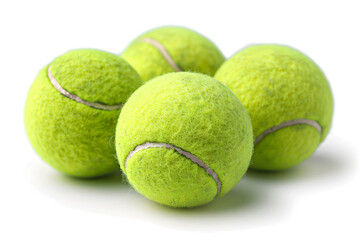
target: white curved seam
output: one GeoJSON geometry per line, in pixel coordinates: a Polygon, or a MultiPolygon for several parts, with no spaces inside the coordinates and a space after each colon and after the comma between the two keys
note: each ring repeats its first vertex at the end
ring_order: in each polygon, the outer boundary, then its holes
{"type": "Polygon", "coordinates": [[[254,143],[254,145],[256,145],[264,138],[268,135],[276,131],[286,127],[302,124],[308,125],[315,128],[319,133],[321,136],[322,134],[322,129],[321,125],[317,122],[313,120],[307,119],[296,119],[292,120],[286,121],[268,129],[261,133],[256,139],[254,143]]]}
{"type": "Polygon", "coordinates": [[[214,170],[210,168],[210,166],[205,163],[200,159],[196,156],[190,153],[185,151],[182,149],[171,144],[164,143],[150,142],[144,142],[146,143],[136,146],[134,150],[129,153],[125,160],[124,164],[126,170],[127,164],[128,162],[133,155],[142,150],[149,148],[164,148],[172,150],[174,150],[198,165],[203,168],[206,172],[208,174],[214,179],[217,185],[217,191],[216,196],[220,193],[222,184],[221,183],[217,175],[214,170]]]}
{"type": "Polygon", "coordinates": [[[50,70],[50,66],[49,65],[48,72],[48,76],[50,80],[50,81],[56,90],[64,96],[73,100],[80,103],[93,108],[98,109],[111,111],[120,109],[123,105],[121,102],[121,104],[113,105],[107,105],[102,103],[94,102],[89,102],[82,99],[76,95],[69,92],[63,88],[60,85],[52,74],[50,70]]]}
{"type": "Polygon", "coordinates": [[[168,63],[175,71],[180,72],[183,70],[177,65],[168,52],[164,46],[158,41],[152,38],[147,37],[140,40],[140,41],[149,43],[150,44],[157,49],[168,63]]]}

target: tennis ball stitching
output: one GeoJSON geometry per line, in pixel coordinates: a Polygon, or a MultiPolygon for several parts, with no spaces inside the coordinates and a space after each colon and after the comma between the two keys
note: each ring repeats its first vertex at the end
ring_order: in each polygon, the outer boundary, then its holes
{"type": "Polygon", "coordinates": [[[322,129],[321,125],[317,122],[313,120],[307,119],[293,119],[295,120],[291,120],[283,122],[266,130],[259,135],[256,139],[254,143],[254,145],[256,145],[264,138],[268,135],[276,131],[286,127],[291,126],[302,124],[305,124],[315,128],[319,133],[321,137],[322,133],[322,129]]]}
{"type": "Polygon", "coordinates": [[[126,171],[127,164],[131,157],[138,152],[145,149],[150,148],[164,148],[172,150],[174,150],[180,154],[187,158],[204,169],[215,181],[217,185],[217,192],[215,196],[215,197],[220,193],[222,184],[221,183],[217,175],[214,170],[210,168],[210,166],[205,163],[200,159],[196,156],[182,149],[171,144],[166,143],[148,142],[143,143],[145,144],[137,145],[134,150],[129,153],[126,158],[124,163],[125,169],[126,171]]]}
{"type": "Polygon", "coordinates": [[[123,106],[123,103],[115,105],[107,105],[103,103],[93,102],[89,102],[85,100],[82,99],[76,95],[69,92],[63,88],[61,86],[57,81],[53,75],[52,74],[50,69],[51,67],[50,65],[48,68],[48,76],[50,80],[50,81],[56,90],[64,96],[73,100],[80,103],[93,108],[98,109],[111,111],[119,109],[123,106]]]}
{"type": "Polygon", "coordinates": [[[164,46],[158,41],[154,39],[148,37],[143,39],[139,40],[150,44],[158,50],[165,59],[170,66],[176,71],[181,72],[182,70],[175,62],[171,57],[170,55],[164,46]]]}

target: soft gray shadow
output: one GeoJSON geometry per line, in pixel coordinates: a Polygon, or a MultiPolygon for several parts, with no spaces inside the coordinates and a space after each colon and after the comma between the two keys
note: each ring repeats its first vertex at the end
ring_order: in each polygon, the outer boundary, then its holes
{"type": "Polygon", "coordinates": [[[25,172],[26,178],[37,190],[53,199],[57,202],[65,206],[78,210],[82,210],[88,212],[92,212],[145,222],[178,229],[184,228],[195,231],[203,230],[210,231],[216,231],[220,227],[223,229],[232,229],[232,223],[245,223],[250,224],[251,220],[251,215],[261,210],[262,220],[271,219],[274,214],[272,211],[277,211],[280,216],[282,211],[276,206],[282,206],[282,209],[286,209],[283,204],[272,203],[273,198],[263,189],[247,179],[243,179],[234,189],[224,196],[218,198],[206,205],[196,208],[188,208],[176,209],[163,206],[148,200],[133,190],[119,172],[101,178],[89,179],[85,179],[70,177],[57,172],[38,159],[30,162],[25,172]],[[232,222],[230,225],[228,221],[232,222]]]}
{"type": "Polygon", "coordinates": [[[40,192],[50,197],[59,203],[74,209],[112,215],[116,215],[116,214],[120,207],[119,203],[127,199],[129,190],[129,186],[120,171],[120,170],[106,176],[95,178],[78,178],[65,175],[54,170],[49,166],[37,158],[36,160],[30,161],[25,170],[25,176],[28,182],[40,192]]]}
{"type": "Polygon", "coordinates": [[[261,203],[261,199],[265,199],[265,192],[258,191],[259,189],[243,184],[239,184],[227,194],[223,196],[219,197],[215,199],[211,202],[202,206],[191,208],[171,208],[158,204],[154,204],[154,208],[158,208],[156,209],[165,212],[163,213],[180,214],[185,216],[194,215],[210,215],[227,214],[227,212],[241,211],[243,209],[247,209],[251,207],[261,203]]]}
{"type": "Polygon", "coordinates": [[[159,221],[160,224],[166,227],[179,230],[186,229],[189,231],[204,231],[208,232],[223,231],[227,231],[235,228],[247,228],[257,225],[265,225],[272,224],[279,219],[284,219],[289,212],[289,204],[276,196],[271,194],[264,186],[260,184],[245,178],[226,195],[218,198],[206,205],[194,208],[185,208],[177,209],[171,208],[154,203],[148,207],[157,217],[152,219],[152,223],[157,218],[166,220],[159,221]]]}
{"type": "Polygon", "coordinates": [[[153,206],[157,213],[165,216],[169,220],[163,223],[166,227],[181,229],[185,227],[189,230],[198,231],[206,230],[207,231],[226,230],[230,227],[236,225],[238,228],[272,224],[288,218],[294,201],[300,195],[307,195],[334,187],[337,184],[342,184],[346,183],[345,178],[353,175],[353,169],[356,164],[353,150],[344,143],[334,138],[329,144],[323,147],[321,146],[315,154],[306,161],[293,168],[284,171],[268,172],[249,170],[237,186],[231,192],[209,204],[198,208],[182,209],[173,209],[155,204],[153,206]],[[196,221],[195,225],[188,224],[196,221]]]}
{"type": "Polygon", "coordinates": [[[119,186],[119,184],[127,184],[126,179],[126,177],[120,172],[122,171],[117,170],[107,175],[98,177],[90,178],[79,178],[70,176],[63,174],[57,174],[53,177],[58,179],[57,180],[64,183],[65,184],[71,184],[75,186],[80,186],[86,188],[111,188],[114,186],[119,186]]]}
{"type": "Polygon", "coordinates": [[[31,161],[25,172],[27,180],[39,191],[65,206],[79,210],[115,216],[120,218],[136,220],[180,230],[186,229],[192,231],[205,231],[209,232],[223,230],[230,230],[234,228],[250,228],[278,223],[289,218],[294,200],[301,196],[310,194],[333,187],[337,184],[342,184],[345,178],[350,175],[355,163],[353,153],[343,143],[331,141],[325,148],[321,148],[308,160],[296,167],[285,171],[273,172],[267,172],[249,171],[232,191],[208,204],[197,208],[175,209],[160,205],[148,200],[133,190],[119,172],[101,178],[91,179],[80,179],[66,176],[55,171],[39,160],[31,161]]]}
{"type": "Polygon", "coordinates": [[[275,182],[304,181],[314,181],[322,179],[331,178],[338,176],[346,175],[351,169],[351,165],[350,160],[354,157],[349,157],[343,150],[333,151],[335,150],[329,151],[321,150],[323,151],[317,151],[314,155],[304,162],[290,169],[279,171],[265,171],[249,170],[246,177],[252,178],[256,178],[268,182],[270,181],[275,182]]]}

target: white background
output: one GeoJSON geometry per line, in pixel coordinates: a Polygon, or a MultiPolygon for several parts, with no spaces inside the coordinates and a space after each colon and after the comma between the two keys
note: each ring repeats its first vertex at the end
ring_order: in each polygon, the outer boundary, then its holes
{"type": "Polygon", "coordinates": [[[1,83],[0,152],[0,239],[127,239],[132,238],[185,239],[359,239],[360,193],[359,148],[359,111],[360,25],[359,8],[354,1],[247,1],[143,1],[0,1],[0,79],[1,83]],[[27,90],[40,69],[57,56],[73,48],[96,48],[119,54],[129,42],[144,31],[163,25],[179,25],[192,28],[213,40],[228,57],[246,45],[257,43],[278,43],[292,46],[306,53],[323,69],[331,84],[335,100],[335,112],[333,126],[327,139],[310,159],[297,167],[288,171],[269,174],[249,172],[229,194],[204,207],[192,209],[172,209],[155,204],[138,194],[118,175],[96,180],[81,180],[67,177],[57,172],[44,163],[34,152],[26,137],[23,122],[23,111],[27,90]]]}

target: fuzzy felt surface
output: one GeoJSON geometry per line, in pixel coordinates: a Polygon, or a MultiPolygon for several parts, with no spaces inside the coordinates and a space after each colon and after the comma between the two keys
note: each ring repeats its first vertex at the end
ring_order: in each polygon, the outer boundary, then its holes
{"type": "Polygon", "coordinates": [[[286,121],[296,119],[309,119],[318,122],[322,128],[322,136],[315,128],[305,125],[291,126],[280,130],[267,136],[255,146],[251,167],[256,169],[267,170],[279,170],[294,166],[311,156],[318,146],[328,133],[331,125],[333,110],[333,100],[331,90],[328,82],[320,68],[309,58],[300,52],[289,47],[277,45],[258,45],[249,47],[237,53],[224,63],[215,74],[215,78],[224,83],[236,94],[248,112],[252,120],[255,138],[265,130],[286,121]]]}
{"type": "Polygon", "coordinates": [[[200,34],[192,30],[180,27],[161,27],[145,33],[133,41],[125,50],[122,55],[136,70],[145,82],[157,76],[167,73],[175,71],[168,63],[157,48],[147,42],[143,42],[142,39],[147,38],[154,39],[164,46],[171,57],[180,68],[184,71],[188,71],[206,74],[210,76],[214,75],[216,71],[225,60],[223,55],[217,47],[209,40],[200,34]]]}
{"type": "MultiPolygon", "coordinates": [[[[50,82],[47,72],[48,66],[42,69],[29,90],[25,106],[25,126],[28,137],[34,149],[42,159],[57,170],[70,175],[80,177],[95,177],[110,173],[118,167],[116,157],[114,142],[115,129],[120,110],[109,111],[92,108],[68,98],[59,93],[50,82]]],[[[103,102],[107,104],[124,102],[131,93],[142,84],[140,77],[125,61],[114,55],[96,50],[74,50],[54,60],[51,66],[51,70],[59,82],[67,91],[80,95],[84,100],[103,102]],[[109,65],[106,64],[109,59],[109,65]],[[94,73],[96,69],[100,70],[94,73]],[[108,89],[107,85],[112,87],[108,89]],[[123,74],[119,73],[123,70],[123,74]]]]}
{"type": "Polygon", "coordinates": [[[91,102],[95,102],[104,103],[108,105],[114,105],[124,103],[130,96],[142,83],[139,79],[138,75],[130,65],[122,58],[107,52],[94,49],[79,49],[77,50],[70,51],[54,59],[54,60],[51,64],[51,72],[57,81],[63,88],[85,100],[91,102]]]}
{"type": "Polygon", "coordinates": [[[170,73],[156,78],[146,83],[133,94],[123,108],[119,118],[116,133],[116,146],[118,158],[121,167],[133,187],[147,198],[162,204],[174,207],[192,207],[207,203],[215,197],[217,188],[215,180],[196,164],[173,150],[161,148],[150,148],[139,151],[129,159],[125,170],[124,162],[129,153],[137,146],[146,142],[169,143],[195,155],[214,170],[222,184],[221,191],[218,196],[225,194],[235,186],[248,168],[253,148],[253,134],[250,119],[243,106],[233,93],[225,86],[211,77],[202,74],[201,73],[170,73]]]}

